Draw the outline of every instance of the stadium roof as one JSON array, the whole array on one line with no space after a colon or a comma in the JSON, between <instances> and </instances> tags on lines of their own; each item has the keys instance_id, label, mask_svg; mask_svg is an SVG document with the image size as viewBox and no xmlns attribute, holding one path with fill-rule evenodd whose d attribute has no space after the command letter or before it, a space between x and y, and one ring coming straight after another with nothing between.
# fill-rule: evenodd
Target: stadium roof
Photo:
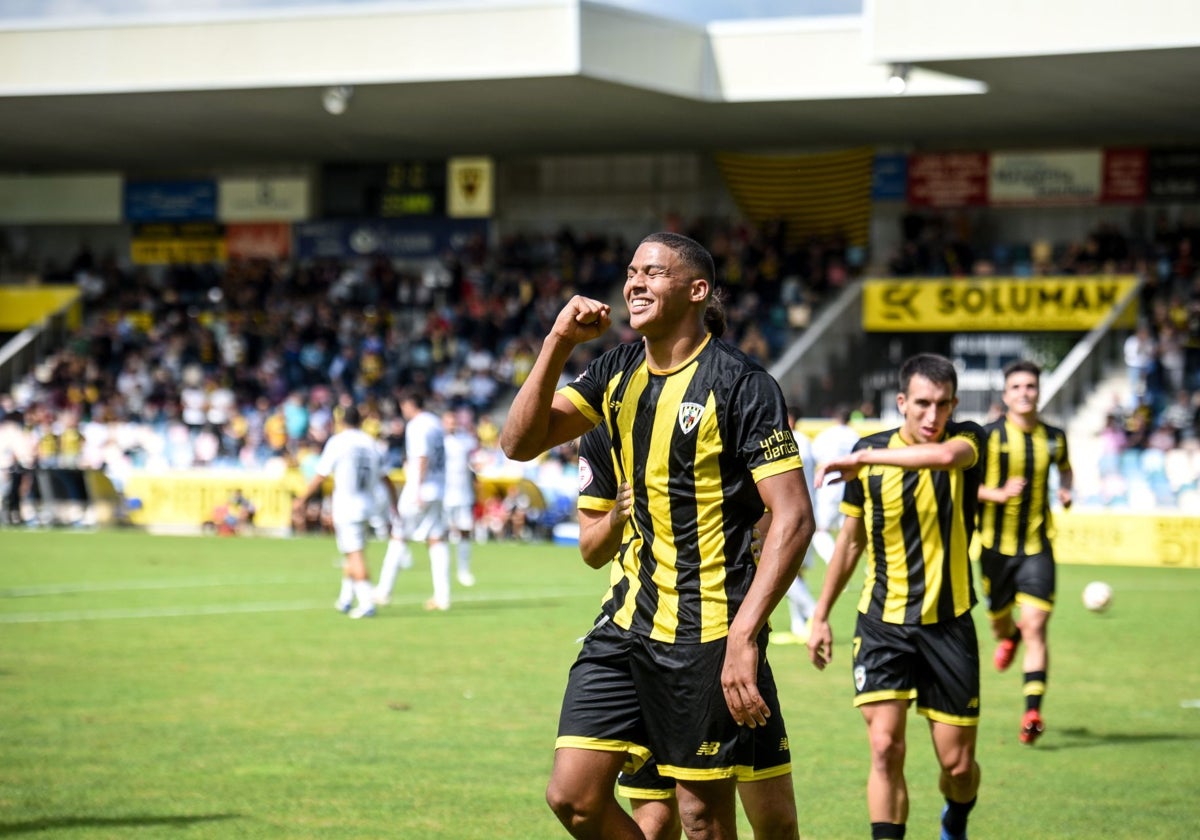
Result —
<instances>
[{"instance_id":1,"label":"stadium roof","mask_svg":"<svg viewBox=\"0 0 1200 840\"><path fill-rule=\"evenodd\" d=\"M267 9L164 19L117 18L0 20L0 172L119 170L134 172L308 164L322 160L386 160L466 154L513 156L682 150L799 151L863 145L906 149L1200 145L1200 108L1195 108L1194 75L1200 67L1200 17L1186 0L1147 0L1134 4L1065 0L980 4L949 0L866 0L860 14L689 23L586 0L427 0L419 2ZM354 95L344 115L332 116L321 108L321 92L330 85L353 85ZM892 65L910 66L907 90L897 95L887 86Z\"/></svg>"}]
</instances>

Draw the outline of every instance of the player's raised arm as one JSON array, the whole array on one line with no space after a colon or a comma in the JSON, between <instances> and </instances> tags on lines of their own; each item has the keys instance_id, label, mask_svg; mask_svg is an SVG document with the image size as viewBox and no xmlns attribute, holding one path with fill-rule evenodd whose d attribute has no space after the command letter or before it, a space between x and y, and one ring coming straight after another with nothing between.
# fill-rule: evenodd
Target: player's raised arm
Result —
<instances>
[{"instance_id":1,"label":"player's raised arm","mask_svg":"<svg viewBox=\"0 0 1200 840\"><path fill-rule=\"evenodd\" d=\"M929 469L943 471L961 469L972 466L978 460L978 447L964 437L955 437L942 442L917 444L901 447L870 447L857 449L846 456L834 459L820 467L815 477L816 486L822 486L839 481L849 481L857 478L862 467L873 465L891 466L906 469Z\"/></svg>"},{"instance_id":2,"label":"player's raised arm","mask_svg":"<svg viewBox=\"0 0 1200 840\"><path fill-rule=\"evenodd\" d=\"M560 312L550 332L543 341L541 349L531 371L515 397L500 436L501 448L508 457L521 461L529 460L555 446L578 437L593 425L566 398L555 394L557 383L571 353L578 344L599 337L611 327L610 307L604 303L577 295L570 300Z\"/></svg>"}]
</instances>

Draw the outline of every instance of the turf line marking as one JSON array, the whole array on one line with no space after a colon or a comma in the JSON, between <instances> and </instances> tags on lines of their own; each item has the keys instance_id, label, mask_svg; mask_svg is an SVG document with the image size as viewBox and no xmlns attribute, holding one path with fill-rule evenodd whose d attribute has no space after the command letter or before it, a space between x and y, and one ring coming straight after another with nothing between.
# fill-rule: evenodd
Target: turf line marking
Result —
<instances>
[{"instance_id":1,"label":"turf line marking","mask_svg":"<svg viewBox=\"0 0 1200 840\"><path fill-rule=\"evenodd\" d=\"M303 611L323 611L333 613L332 600L321 601L251 602L236 604L224 604L148 607L132 609L113 609L35 612L0 614L0 624L60 623L65 622L157 618L189 617ZM565 598L592 594L590 589L584 589L508 592L463 596L456 599L456 603L483 604ZM389 607L381 608L387 611L402 607L420 607L427 598L422 595L394 599Z\"/></svg>"},{"instance_id":2,"label":"turf line marking","mask_svg":"<svg viewBox=\"0 0 1200 840\"><path fill-rule=\"evenodd\" d=\"M328 579L327 574L303 576L296 575L261 577L228 577L137 580L89 583L85 582L23 586L0 590L0 598L17 598L94 592L137 591L172 589L206 588L223 586L293 584L313 583Z\"/></svg>"}]
</instances>

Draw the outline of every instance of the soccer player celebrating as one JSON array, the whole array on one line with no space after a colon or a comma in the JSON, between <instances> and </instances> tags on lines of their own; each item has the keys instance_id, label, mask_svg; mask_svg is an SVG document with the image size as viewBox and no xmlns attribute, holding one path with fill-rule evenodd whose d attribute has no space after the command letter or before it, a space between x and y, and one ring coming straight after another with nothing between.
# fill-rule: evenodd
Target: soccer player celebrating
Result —
<instances>
[{"instance_id":1,"label":"soccer player celebrating","mask_svg":"<svg viewBox=\"0 0 1200 840\"><path fill-rule=\"evenodd\" d=\"M712 335L704 321L716 274L710 254L694 240L675 233L656 233L641 241L628 267L624 295L632 326L643 338L598 355L576 380L555 391L568 357L579 343L601 336L611 325L609 305L577 295L561 310L511 408L500 441L507 456L524 461L604 423L610 435L617 474L631 487L631 515L618 553L623 575L586 640L567 681L547 801L574 837L641 838L643 833L615 799L614 783L629 754L643 759L648 745L664 775L674 778L684 831L692 838L736 837L736 784L738 768L756 764L754 729L780 713L774 683L765 658L767 620L795 576L813 531L811 506L780 386L759 365ZM760 783L757 791L773 803L773 824L763 837L797 838L794 796L786 738L778 740L772 764L788 771ZM766 504L774 515L757 564L752 551L754 527Z\"/></svg>"},{"instance_id":2,"label":"soccer player celebrating","mask_svg":"<svg viewBox=\"0 0 1200 840\"><path fill-rule=\"evenodd\" d=\"M1040 711L1048 670L1047 627L1055 596L1056 569L1051 543L1050 466L1057 467L1059 482L1057 497L1065 509L1072 503L1072 475L1065 432L1039 420L1040 368L1031 361L1017 360L1004 368L1004 416L985 427L987 436L982 483L979 490L980 510L980 563L988 599L992 631L998 642L993 664L1002 672L1010 667L1020 642L1025 641L1023 693L1026 707L1019 734L1021 743L1032 745L1045 730ZM1020 623L1013 620L1014 605L1020 607Z\"/></svg>"},{"instance_id":3,"label":"soccer player celebrating","mask_svg":"<svg viewBox=\"0 0 1200 840\"><path fill-rule=\"evenodd\" d=\"M965 840L967 817L975 802L981 773L975 759L980 679L978 644L970 611L976 601L967 551L975 518L982 427L950 420L956 403L957 374L951 362L940 355L918 354L901 365L897 403L903 426L862 438L851 453L817 468L816 483L821 486L835 473L846 483L841 511L845 514L814 616L808 647L812 663L822 671L831 660L833 641L828 615L865 551L869 565L859 602L853 649L854 702L866 721L872 757L866 793L873 840L905 837L909 803L904 771L907 709L915 699L918 713L927 718L940 769L939 787L946 803L942 813L941 840Z\"/></svg>"}]
</instances>

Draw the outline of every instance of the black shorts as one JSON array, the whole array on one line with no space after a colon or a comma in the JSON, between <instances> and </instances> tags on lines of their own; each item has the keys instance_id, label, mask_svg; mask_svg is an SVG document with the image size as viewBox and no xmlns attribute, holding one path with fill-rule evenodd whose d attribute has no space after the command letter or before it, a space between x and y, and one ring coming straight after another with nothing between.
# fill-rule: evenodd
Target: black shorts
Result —
<instances>
[{"instance_id":1,"label":"black shorts","mask_svg":"<svg viewBox=\"0 0 1200 840\"><path fill-rule=\"evenodd\" d=\"M1011 556L1002 554L992 549L982 548L980 556L980 562L985 592L988 598L989 615L993 617L1001 616L1011 611L1014 603L1033 606L1046 612L1052 611L1056 593L1056 566L1051 550L1036 554Z\"/></svg>"},{"instance_id":2,"label":"black shorts","mask_svg":"<svg viewBox=\"0 0 1200 840\"><path fill-rule=\"evenodd\" d=\"M570 672L561 711L556 746L626 752L631 756L625 771L634 773L653 754L663 775L678 779L701 781L728 778L746 781L790 773L790 751L773 675L765 657L767 630L759 637L758 687L771 712L768 726L754 729L738 726L729 713L720 682L726 640L682 645L659 642L622 629L603 616L589 633Z\"/></svg>"},{"instance_id":3,"label":"black shorts","mask_svg":"<svg viewBox=\"0 0 1200 840\"><path fill-rule=\"evenodd\" d=\"M661 800L673 798L675 794L675 779L661 774L654 758L650 757L639 769L632 773L622 772L617 779L617 793L629 799L648 800Z\"/></svg>"},{"instance_id":4,"label":"black shorts","mask_svg":"<svg viewBox=\"0 0 1200 840\"><path fill-rule=\"evenodd\" d=\"M956 619L929 625L902 625L886 623L862 614L858 614L854 642L853 675L856 692L854 706L896 699L916 701L918 713L936 721L961 726L977 726L980 709L980 666L975 624L968 611Z\"/></svg>"},{"instance_id":5,"label":"black shorts","mask_svg":"<svg viewBox=\"0 0 1200 840\"><path fill-rule=\"evenodd\" d=\"M777 702L767 701L773 710L765 725L753 729L754 753L754 764L750 769L738 767L737 778L739 782L751 782L785 775L791 771L790 748L783 716L779 711ZM637 771L630 773L622 772L618 779L618 794L631 799L656 800L672 798L675 794L675 779L659 772L657 761L651 756Z\"/></svg>"}]
</instances>

